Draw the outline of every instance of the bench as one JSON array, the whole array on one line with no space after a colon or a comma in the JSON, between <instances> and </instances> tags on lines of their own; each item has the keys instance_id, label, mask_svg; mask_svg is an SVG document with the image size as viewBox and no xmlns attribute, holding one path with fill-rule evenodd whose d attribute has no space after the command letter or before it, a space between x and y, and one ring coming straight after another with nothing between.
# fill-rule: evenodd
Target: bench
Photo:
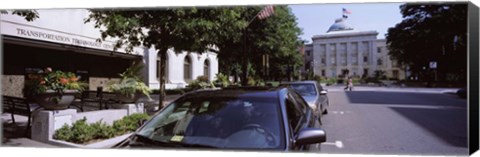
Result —
<instances>
[{"instance_id":1,"label":"bench","mask_svg":"<svg viewBox=\"0 0 480 157\"><path fill-rule=\"evenodd\" d=\"M15 125L15 119L14 114L21 115L29 117L28 118L26 134L27 136L30 134L28 134L31 128L31 116L34 111L41 108L40 107L40 106L34 104L28 103L26 99L17 97L3 95L3 112L12 114L11 115L12 121Z\"/></svg>"},{"instance_id":2,"label":"bench","mask_svg":"<svg viewBox=\"0 0 480 157\"><path fill-rule=\"evenodd\" d=\"M87 90L89 91L83 91L79 99L75 100L73 104L72 102L72 105L77 107L78 108L83 112L85 103L94 103L98 104L99 110L106 109L108 109L108 105L113 103L117 103L118 101L114 98L116 97L114 93L109 92L97 91Z\"/></svg>"}]
</instances>

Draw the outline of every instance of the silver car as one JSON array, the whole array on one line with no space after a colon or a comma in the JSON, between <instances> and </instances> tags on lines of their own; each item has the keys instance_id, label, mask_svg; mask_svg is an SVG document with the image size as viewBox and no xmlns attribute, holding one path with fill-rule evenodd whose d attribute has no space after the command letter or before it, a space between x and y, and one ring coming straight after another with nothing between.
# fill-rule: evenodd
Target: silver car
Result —
<instances>
[{"instance_id":1,"label":"silver car","mask_svg":"<svg viewBox=\"0 0 480 157\"><path fill-rule=\"evenodd\" d=\"M327 90L323 89L321 85L319 85L317 81L299 81L295 82L291 82L281 83L282 86L289 86L302 96L303 98L309 105L315 113L321 123L321 116L328 113L327 107L329 106L329 103L327 95Z\"/></svg>"}]
</instances>

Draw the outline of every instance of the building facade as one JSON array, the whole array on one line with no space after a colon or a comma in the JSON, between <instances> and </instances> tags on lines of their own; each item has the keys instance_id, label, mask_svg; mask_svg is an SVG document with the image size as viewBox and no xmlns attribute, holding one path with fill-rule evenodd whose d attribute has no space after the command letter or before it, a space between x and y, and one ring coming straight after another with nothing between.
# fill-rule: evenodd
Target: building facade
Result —
<instances>
[{"instance_id":1,"label":"building facade","mask_svg":"<svg viewBox=\"0 0 480 157\"><path fill-rule=\"evenodd\" d=\"M143 78L146 84L152 89L159 89L159 70L158 67L159 59L156 49L141 47L135 47L132 53L127 53L123 47L114 51L113 47L115 39L110 38L100 42L96 40L101 37L100 30L94 27L94 23L84 23L84 19L88 17L89 13L87 9L49 9L47 10L37 10L40 18L30 22L17 15L5 14L0 14L0 23L2 58L2 94L21 97L26 75L40 69L47 67L57 70L72 72L80 76L80 80L89 83L89 90L95 90L99 87L106 87L109 83L119 81L119 75L134 62L144 62ZM193 52L168 52L166 71L167 79L166 89L186 87L190 79L194 80L197 76L206 75L212 81L218 72L218 64L217 55L212 52L197 53Z\"/></svg>"},{"instance_id":2,"label":"building facade","mask_svg":"<svg viewBox=\"0 0 480 157\"><path fill-rule=\"evenodd\" d=\"M334 23L325 34L312 36L312 44L305 45L305 72L313 72L314 75L326 77L371 77L375 76L376 71L381 71L388 78L401 79L405 79L405 72L395 62L391 60L388 54L388 50L384 39L377 39L378 32L374 31L356 31L346 23L346 19L340 18L342 19L336 19Z\"/></svg>"}]
</instances>

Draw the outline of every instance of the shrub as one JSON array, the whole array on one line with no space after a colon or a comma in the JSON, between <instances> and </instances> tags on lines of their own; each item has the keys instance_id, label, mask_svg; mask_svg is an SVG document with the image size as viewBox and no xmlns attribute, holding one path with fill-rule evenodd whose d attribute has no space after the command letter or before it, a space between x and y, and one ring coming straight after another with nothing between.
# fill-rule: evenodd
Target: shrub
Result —
<instances>
[{"instance_id":1,"label":"shrub","mask_svg":"<svg viewBox=\"0 0 480 157\"><path fill-rule=\"evenodd\" d=\"M116 136L135 131L139 127L138 122L139 120L144 119L148 120L151 117L146 114L131 114L133 115L123 117L122 119L113 122L113 126L110 126L105 123L101 121L96 122L92 124L88 124L86 121L86 118L79 120L72 124L72 126L64 125L59 129L54 132L53 138L58 140L62 140L70 142L82 144L92 140L99 139L107 139Z\"/></svg>"},{"instance_id":2,"label":"shrub","mask_svg":"<svg viewBox=\"0 0 480 157\"><path fill-rule=\"evenodd\" d=\"M221 85L223 87L228 87L226 86L230 85L230 80L229 82L228 76L221 73L218 73L216 76L216 80L214 82L217 84Z\"/></svg>"},{"instance_id":3,"label":"shrub","mask_svg":"<svg viewBox=\"0 0 480 157\"><path fill-rule=\"evenodd\" d=\"M106 123L102 123L102 121L98 121L98 122L91 124L92 129L96 134L95 133L93 139L107 139L115 136L115 133L111 126L107 125Z\"/></svg>"},{"instance_id":4,"label":"shrub","mask_svg":"<svg viewBox=\"0 0 480 157\"><path fill-rule=\"evenodd\" d=\"M56 130L54 135L53 136L54 139L58 139L66 141L71 141L71 139L73 136L73 131L71 131L71 127L69 125L65 124L60 128L61 129Z\"/></svg>"},{"instance_id":5,"label":"shrub","mask_svg":"<svg viewBox=\"0 0 480 157\"><path fill-rule=\"evenodd\" d=\"M204 76L198 76L196 80L193 80L193 81L189 83L187 87L189 88L196 89L203 89L211 87L215 87L212 82L211 83L208 79L208 77Z\"/></svg>"},{"instance_id":6,"label":"shrub","mask_svg":"<svg viewBox=\"0 0 480 157\"><path fill-rule=\"evenodd\" d=\"M117 135L121 135L126 133L135 131L139 126L138 125L138 121L142 120L143 119L148 120L150 117L146 114L132 114L132 115L124 117L120 120L114 121L113 124L113 130L115 130Z\"/></svg>"},{"instance_id":7,"label":"shrub","mask_svg":"<svg viewBox=\"0 0 480 157\"><path fill-rule=\"evenodd\" d=\"M141 71L143 67L141 64L134 64L125 70L123 73L119 74L122 80L118 83L110 84L107 89L112 92L127 96L133 98L137 93L141 93L151 99L150 96L151 91L148 86L144 83L141 77Z\"/></svg>"}]
</instances>

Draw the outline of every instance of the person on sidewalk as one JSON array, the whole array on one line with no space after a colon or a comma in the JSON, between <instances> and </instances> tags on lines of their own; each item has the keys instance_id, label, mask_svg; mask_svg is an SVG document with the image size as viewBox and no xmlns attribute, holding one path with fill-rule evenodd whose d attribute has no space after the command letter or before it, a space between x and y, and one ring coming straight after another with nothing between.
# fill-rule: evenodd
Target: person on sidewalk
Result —
<instances>
[{"instance_id":1,"label":"person on sidewalk","mask_svg":"<svg viewBox=\"0 0 480 157\"><path fill-rule=\"evenodd\" d=\"M351 78L349 78L346 84L346 87L343 89L345 90L349 89L347 90L352 91L353 87L353 83Z\"/></svg>"}]
</instances>

